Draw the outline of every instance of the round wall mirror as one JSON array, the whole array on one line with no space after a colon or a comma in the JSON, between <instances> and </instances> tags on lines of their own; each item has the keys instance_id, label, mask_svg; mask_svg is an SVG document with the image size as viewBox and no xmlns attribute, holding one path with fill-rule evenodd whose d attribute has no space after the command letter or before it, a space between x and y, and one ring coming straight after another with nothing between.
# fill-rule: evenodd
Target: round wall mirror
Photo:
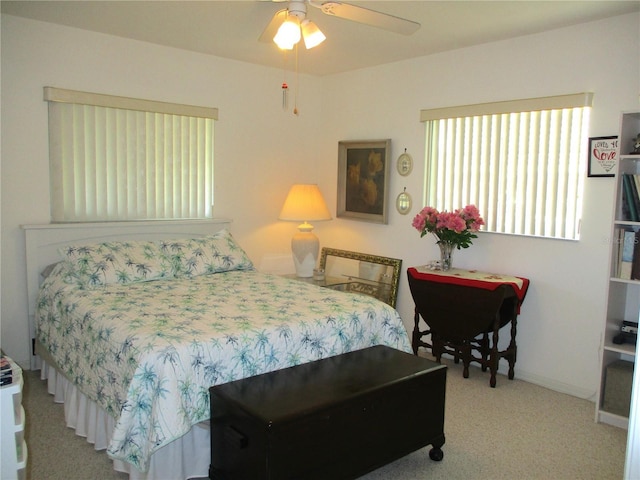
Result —
<instances>
[{"instance_id":1,"label":"round wall mirror","mask_svg":"<svg viewBox=\"0 0 640 480\"><path fill-rule=\"evenodd\" d=\"M399 194L396 200L396 208L400 214L405 215L409 213L411 209L412 205L412 200L410 196L405 190Z\"/></svg>"}]
</instances>

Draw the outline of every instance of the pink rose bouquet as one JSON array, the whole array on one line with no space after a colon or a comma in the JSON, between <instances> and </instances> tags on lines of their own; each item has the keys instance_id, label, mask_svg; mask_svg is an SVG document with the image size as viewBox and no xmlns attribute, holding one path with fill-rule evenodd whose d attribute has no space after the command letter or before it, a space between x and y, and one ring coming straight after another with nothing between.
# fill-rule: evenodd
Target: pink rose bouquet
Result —
<instances>
[{"instance_id":1,"label":"pink rose bouquet","mask_svg":"<svg viewBox=\"0 0 640 480\"><path fill-rule=\"evenodd\" d=\"M485 224L483 219L480 215L478 208L474 205L468 205L462 209L458 209L452 212L444 211L440 212L434 208L428 206L423 208L414 218L412 224L414 228L419 231L422 237L431 232L437 239L437 244L448 244L459 248L468 248L472 243L472 239L477 238L476 232Z\"/></svg>"}]
</instances>

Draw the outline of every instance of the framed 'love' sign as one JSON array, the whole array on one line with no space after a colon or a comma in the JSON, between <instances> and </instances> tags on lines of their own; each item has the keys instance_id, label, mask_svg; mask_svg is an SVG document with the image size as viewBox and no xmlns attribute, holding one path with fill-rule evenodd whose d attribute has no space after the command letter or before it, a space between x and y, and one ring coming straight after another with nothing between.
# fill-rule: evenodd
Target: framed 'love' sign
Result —
<instances>
[{"instance_id":1,"label":"framed 'love' sign","mask_svg":"<svg viewBox=\"0 0 640 480\"><path fill-rule=\"evenodd\" d=\"M613 177L618 159L618 149L619 145L618 136L609 136L605 137L590 137L589 139L588 177Z\"/></svg>"}]
</instances>

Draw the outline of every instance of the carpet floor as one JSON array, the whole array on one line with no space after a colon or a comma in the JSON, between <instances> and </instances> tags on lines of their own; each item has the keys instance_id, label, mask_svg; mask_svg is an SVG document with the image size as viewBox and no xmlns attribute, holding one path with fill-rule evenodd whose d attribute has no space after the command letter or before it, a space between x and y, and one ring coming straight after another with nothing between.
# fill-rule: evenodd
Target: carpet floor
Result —
<instances>
[{"instance_id":1,"label":"carpet floor","mask_svg":"<svg viewBox=\"0 0 640 480\"><path fill-rule=\"evenodd\" d=\"M472 366L469 379L462 378L462 366L445 360L448 367L446 397L444 459L440 462L431 461L428 456L429 446L364 476L359 480L497 480L501 479L540 480L619 480L623 478L627 431L594 422L594 403L560 393L516 379L511 381L499 374L496 389L489 388L489 374ZM54 403L37 371L26 371L23 402L26 412L26 436L28 448L27 478L31 480L93 480L124 479L128 476L113 471L111 462L104 452L96 452L92 446L64 425L64 405Z\"/></svg>"}]
</instances>

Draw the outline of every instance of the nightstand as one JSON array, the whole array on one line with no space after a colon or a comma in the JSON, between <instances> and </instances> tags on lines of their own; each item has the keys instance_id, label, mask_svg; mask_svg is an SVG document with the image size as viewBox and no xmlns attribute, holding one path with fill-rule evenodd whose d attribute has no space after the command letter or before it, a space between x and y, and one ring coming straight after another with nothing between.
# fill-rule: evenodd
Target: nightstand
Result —
<instances>
[{"instance_id":1,"label":"nightstand","mask_svg":"<svg viewBox=\"0 0 640 480\"><path fill-rule=\"evenodd\" d=\"M295 274L288 274L282 276L292 279L321 287L344 292L364 294L378 299L388 304L390 299L391 286L388 284L368 280L357 277L345 275L339 277L331 276L327 276L322 280L316 280L312 277L299 277Z\"/></svg>"},{"instance_id":2,"label":"nightstand","mask_svg":"<svg viewBox=\"0 0 640 480\"><path fill-rule=\"evenodd\" d=\"M383 302L395 308L402 260L393 258L323 247L320 255L319 268L325 272L324 280L316 280L312 277L298 277L294 274L284 275L285 277L326 288L346 292L363 294L374 297Z\"/></svg>"}]
</instances>

